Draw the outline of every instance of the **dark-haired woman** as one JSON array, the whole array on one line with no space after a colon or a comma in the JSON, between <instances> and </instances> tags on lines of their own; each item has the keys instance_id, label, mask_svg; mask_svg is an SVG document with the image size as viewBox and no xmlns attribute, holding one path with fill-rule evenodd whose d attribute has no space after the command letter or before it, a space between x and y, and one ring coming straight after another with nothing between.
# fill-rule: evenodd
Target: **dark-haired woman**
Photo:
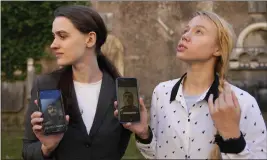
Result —
<instances>
[{"instance_id":1,"label":"dark-haired woman","mask_svg":"<svg viewBox=\"0 0 267 160\"><path fill-rule=\"evenodd\" d=\"M25 119L25 132L23 140L23 153L22 155L25 160L40 160L45 159L68 160L87 160L91 159L98 160L102 159L115 160L121 159L127 147L131 133L129 130L123 128L122 126L113 114L114 110L113 103L116 97L115 84L115 79L120 75L114 66L101 52L101 47L105 42L107 35L107 30L99 14L91 8L86 6L65 6L57 9L54 14L55 18L53 22L52 29L54 40L50 46L57 59L58 66L64 66L60 69L49 74L38 76L33 85L30 102ZM60 89L62 92L66 115L66 119L68 122L68 128L66 132L59 134L46 136L43 134L41 122L43 122L42 113L38 111L37 102L37 89Z\"/></svg>"}]
</instances>

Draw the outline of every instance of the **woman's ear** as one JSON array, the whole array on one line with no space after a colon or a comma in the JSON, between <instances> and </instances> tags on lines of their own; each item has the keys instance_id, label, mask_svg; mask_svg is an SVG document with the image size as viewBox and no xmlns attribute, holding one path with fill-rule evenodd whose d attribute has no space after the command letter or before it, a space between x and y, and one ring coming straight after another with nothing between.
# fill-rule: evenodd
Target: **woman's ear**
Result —
<instances>
[{"instance_id":1,"label":"woman's ear","mask_svg":"<svg viewBox=\"0 0 267 160\"><path fill-rule=\"evenodd\" d=\"M86 38L86 46L89 48L93 47L96 43L96 37L97 39L96 34L95 32L89 32Z\"/></svg>"},{"instance_id":2,"label":"woman's ear","mask_svg":"<svg viewBox=\"0 0 267 160\"><path fill-rule=\"evenodd\" d=\"M218 48L216 48L215 52L212 54L217 57L220 56L221 56L221 50Z\"/></svg>"}]
</instances>

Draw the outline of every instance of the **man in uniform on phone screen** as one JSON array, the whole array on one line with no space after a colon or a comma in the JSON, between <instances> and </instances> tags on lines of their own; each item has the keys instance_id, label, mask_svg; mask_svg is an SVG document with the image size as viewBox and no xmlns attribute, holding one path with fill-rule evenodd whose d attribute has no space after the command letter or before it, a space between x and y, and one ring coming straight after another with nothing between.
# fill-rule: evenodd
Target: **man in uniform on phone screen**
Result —
<instances>
[{"instance_id":1,"label":"man in uniform on phone screen","mask_svg":"<svg viewBox=\"0 0 267 160\"><path fill-rule=\"evenodd\" d=\"M132 93L127 91L123 94L123 99L124 105L121 109L120 112L122 113L122 117L124 114L125 116L130 115L138 115L139 109L138 107L134 105L134 97Z\"/></svg>"}]
</instances>

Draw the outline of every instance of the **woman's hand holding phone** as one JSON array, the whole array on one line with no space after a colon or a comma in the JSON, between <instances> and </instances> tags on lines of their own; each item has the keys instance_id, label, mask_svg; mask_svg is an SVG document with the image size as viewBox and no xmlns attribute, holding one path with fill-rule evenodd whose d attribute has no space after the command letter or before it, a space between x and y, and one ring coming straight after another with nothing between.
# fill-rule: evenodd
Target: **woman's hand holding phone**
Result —
<instances>
[{"instance_id":1,"label":"woman's hand holding phone","mask_svg":"<svg viewBox=\"0 0 267 160\"><path fill-rule=\"evenodd\" d=\"M130 123L130 122L123 124L123 127L131 131L137 135L139 137L143 139L147 139L149 137L148 122L148 118L147 111L142 98L139 99L140 105L140 122L136 123ZM116 100L114 103L115 108L114 115L116 117L118 117L118 111L117 107L118 105Z\"/></svg>"},{"instance_id":2,"label":"woman's hand holding phone","mask_svg":"<svg viewBox=\"0 0 267 160\"><path fill-rule=\"evenodd\" d=\"M42 146L41 148L44 156L49 156L52 151L56 148L63 137L64 133L60 133L51 135L44 135L42 128L42 124L41 123L43 122L42 113L37 111L33 113L32 112L31 119L31 123L33 127L32 128L34 133L39 140L41 142ZM69 117L67 114L66 117L67 122L69 122ZM37 100L34 100L35 104L38 106Z\"/></svg>"}]
</instances>

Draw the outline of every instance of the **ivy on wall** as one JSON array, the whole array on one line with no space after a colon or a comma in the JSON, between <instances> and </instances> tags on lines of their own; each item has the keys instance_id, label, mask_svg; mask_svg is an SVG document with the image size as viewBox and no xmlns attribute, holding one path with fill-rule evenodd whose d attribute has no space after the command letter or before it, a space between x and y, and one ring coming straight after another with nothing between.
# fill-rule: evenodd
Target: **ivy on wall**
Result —
<instances>
[{"instance_id":1,"label":"ivy on wall","mask_svg":"<svg viewBox=\"0 0 267 160\"><path fill-rule=\"evenodd\" d=\"M48 55L45 51L45 46L50 45L53 39L51 31L53 19L53 13L55 9L63 5L76 4L86 5L90 5L90 2L84 1L77 2L65 1L61 2L51 1L8 1L3 1L1 4L2 24L1 43L1 70L1 74L2 80L9 81L17 80L21 80L25 79L26 75L27 63L27 58L31 57L35 60L39 60L43 57ZM17 69L23 72L20 76L15 76L14 73Z\"/></svg>"}]
</instances>

